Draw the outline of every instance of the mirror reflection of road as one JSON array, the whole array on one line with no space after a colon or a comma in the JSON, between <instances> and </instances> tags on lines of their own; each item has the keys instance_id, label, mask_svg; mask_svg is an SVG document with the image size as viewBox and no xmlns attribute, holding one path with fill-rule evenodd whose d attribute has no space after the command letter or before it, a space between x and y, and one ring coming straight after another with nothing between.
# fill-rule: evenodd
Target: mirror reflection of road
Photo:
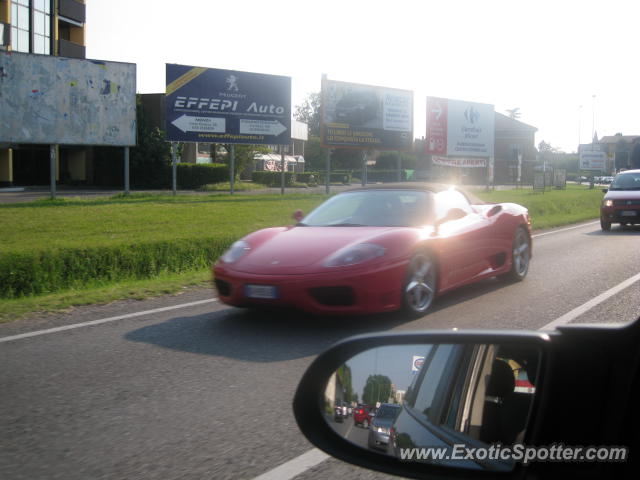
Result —
<instances>
[{"instance_id":1,"label":"mirror reflection of road","mask_svg":"<svg viewBox=\"0 0 640 480\"><path fill-rule=\"evenodd\" d=\"M368 437L369 429L354 425L353 416L348 417L341 422L336 422L332 416L326 416L328 423L338 434L352 442L364 448L368 448Z\"/></svg>"}]
</instances>

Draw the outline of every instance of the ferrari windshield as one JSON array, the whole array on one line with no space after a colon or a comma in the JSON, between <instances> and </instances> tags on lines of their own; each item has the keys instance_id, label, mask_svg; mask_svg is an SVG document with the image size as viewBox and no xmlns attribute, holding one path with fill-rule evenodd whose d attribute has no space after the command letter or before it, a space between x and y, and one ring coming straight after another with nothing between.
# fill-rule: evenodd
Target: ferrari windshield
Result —
<instances>
[{"instance_id":1,"label":"ferrari windshield","mask_svg":"<svg viewBox=\"0 0 640 480\"><path fill-rule=\"evenodd\" d=\"M640 190L640 173L637 173L622 173L617 175L610 186L610 190Z\"/></svg>"},{"instance_id":2,"label":"ferrari windshield","mask_svg":"<svg viewBox=\"0 0 640 480\"><path fill-rule=\"evenodd\" d=\"M309 214L299 225L304 226L329 226L333 227L348 226L382 226L415 227L427 224L432 210L432 193L425 191L380 189L382 190L368 190L342 193L333 197L322 204Z\"/></svg>"}]
</instances>

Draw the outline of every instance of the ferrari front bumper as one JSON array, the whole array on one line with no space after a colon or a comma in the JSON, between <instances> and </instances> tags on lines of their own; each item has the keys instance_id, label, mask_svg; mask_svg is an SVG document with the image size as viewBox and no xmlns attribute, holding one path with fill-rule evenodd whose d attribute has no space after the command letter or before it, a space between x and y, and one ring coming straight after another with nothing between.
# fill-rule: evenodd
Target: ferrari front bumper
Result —
<instances>
[{"instance_id":1,"label":"ferrari front bumper","mask_svg":"<svg viewBox=\"0 0 640 480\"><path fill-rule=\"evenodd\" d=\"M399 262L392 264L385 264L372 268L342 269L320 273L287 275L260 275L237 271L225 265L217 264L213 271L219 299L226 304L242 307L251 306L274 306L291 307L312 313L323 314L362 314L392 311L400 308L402 304L402 287L406 270L406 262ZM255 298L257 296L272 298Z\"/></svg>"}]
</instances>

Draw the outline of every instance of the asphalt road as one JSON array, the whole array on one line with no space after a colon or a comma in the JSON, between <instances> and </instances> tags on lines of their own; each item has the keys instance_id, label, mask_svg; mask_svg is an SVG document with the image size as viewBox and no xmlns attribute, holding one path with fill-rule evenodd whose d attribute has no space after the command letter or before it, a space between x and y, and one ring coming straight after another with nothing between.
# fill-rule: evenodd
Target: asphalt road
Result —
<instances>
[{"instance_id":1,"label":"asphalt road","mask_svg":"<svg viewBox=\"0 0 640 480\"><path fill-rule=\"evenodd\" d=\"M609 290L640 273L639 228L601 233L597 224L590 223L580 227L539 233L534 240L534 255L529 275L523 283L507 285L491 279L440 298L428 316L411 321L396 315L344 319L314 318L296 312L255 315L214 302L210 291L202 290L144 301L117 302L109 305L80 308L68 314L33 318L0 326L0 479L24 479L252 479L283 465L300 465L300 456L307 453L314 458L295 478L279 469L269 478L323 479L327 477L357 479L391 478L331 459L322 461L296 427L290 406L299 377L315 356L337 340L365 332L443 328L495 328L538 329L559 318L576 322L630 322L640 313L640 281L617 292ZM75 325L102 319L110 321L26 337L13 336L55 327ZM605 299L595 306L584 304L606 292ZM133 316L121 316L153 309L157 311Z\"/></svg>"}]
</instances>

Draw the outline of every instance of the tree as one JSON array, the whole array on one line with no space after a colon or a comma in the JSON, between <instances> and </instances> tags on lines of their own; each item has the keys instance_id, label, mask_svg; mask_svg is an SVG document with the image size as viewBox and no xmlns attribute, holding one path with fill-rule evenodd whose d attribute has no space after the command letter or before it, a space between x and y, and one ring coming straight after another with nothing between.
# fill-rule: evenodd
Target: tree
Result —
<instances>
[{"instance_id":1,"label":"tree","mask_svg":"<svg viewBox=\"0 0 640 480\"><path fill-rule=\"evenodd\" d=\"M541 153L558 153L559 149L555 147L551 147L553 146L543 140L539 143L538 147L538 151Z\"/></svg>"},{"instance_id":2,"label":"tree","mask_svg":"<svg viewBox=\"0 0 640 480\"><path fill-rule=\"evenodd\" d=\"M384 403L388 401L391 395L391 379L386 376L377 374L375 375L369 375L365 384L362 397L364 403L370 405L374 405L378 402Z\"/></svg>"},{"instance_id":3,"label":"tree","mask_svg":"<svg viewBox=\"0 0 640 480\"><path fill-rule=\"evenodd\" d=\"M518 107L516 107L512 109L507 109L506 111L508 114L509 118L514 119L519 119L521 116L520 108Z\"/></svg>"},{"instance_id":4,"label":"tree","mask_svg":"<svg viewBox=\"0 0 640 480\"><path fill-rule=\"evenodd\" d=\"M271 153L271 150L267 147L263 145L235 145L234 168L237 176L249 165L253 162L256 154L260 154ZM230 156L226 155L226 162L230 164ZM224 147L229 151L229 145Z\"/></svg>"},{"instance_id":5,"label":"tree","mask_svg":"<svg viewBox=\"0 0 640 480\"><path fill-rule=\"evenodd\" d=\"M320 137L320 116L321 94L316 92L308 94L303 103L295 106L294 114L293 115L295 119L308 125L309 129L309 135Z\"/></svg>"},{"instance_id":6,"label":"tree","mask_svg":"<svg viewBox=\"0 0 640 480\"><path fill-rule=\"evenodd\" d=\"M169 168L171 159L170 144L165 139L164 132L157 128L152 128L147 120L142 104L141 96L137 94L136 100L137 134L137 146L131 149L130 163L131 175L131 186L135 188L166 188L170 186L170 172Z\"/></svg>"}]
</instances>

